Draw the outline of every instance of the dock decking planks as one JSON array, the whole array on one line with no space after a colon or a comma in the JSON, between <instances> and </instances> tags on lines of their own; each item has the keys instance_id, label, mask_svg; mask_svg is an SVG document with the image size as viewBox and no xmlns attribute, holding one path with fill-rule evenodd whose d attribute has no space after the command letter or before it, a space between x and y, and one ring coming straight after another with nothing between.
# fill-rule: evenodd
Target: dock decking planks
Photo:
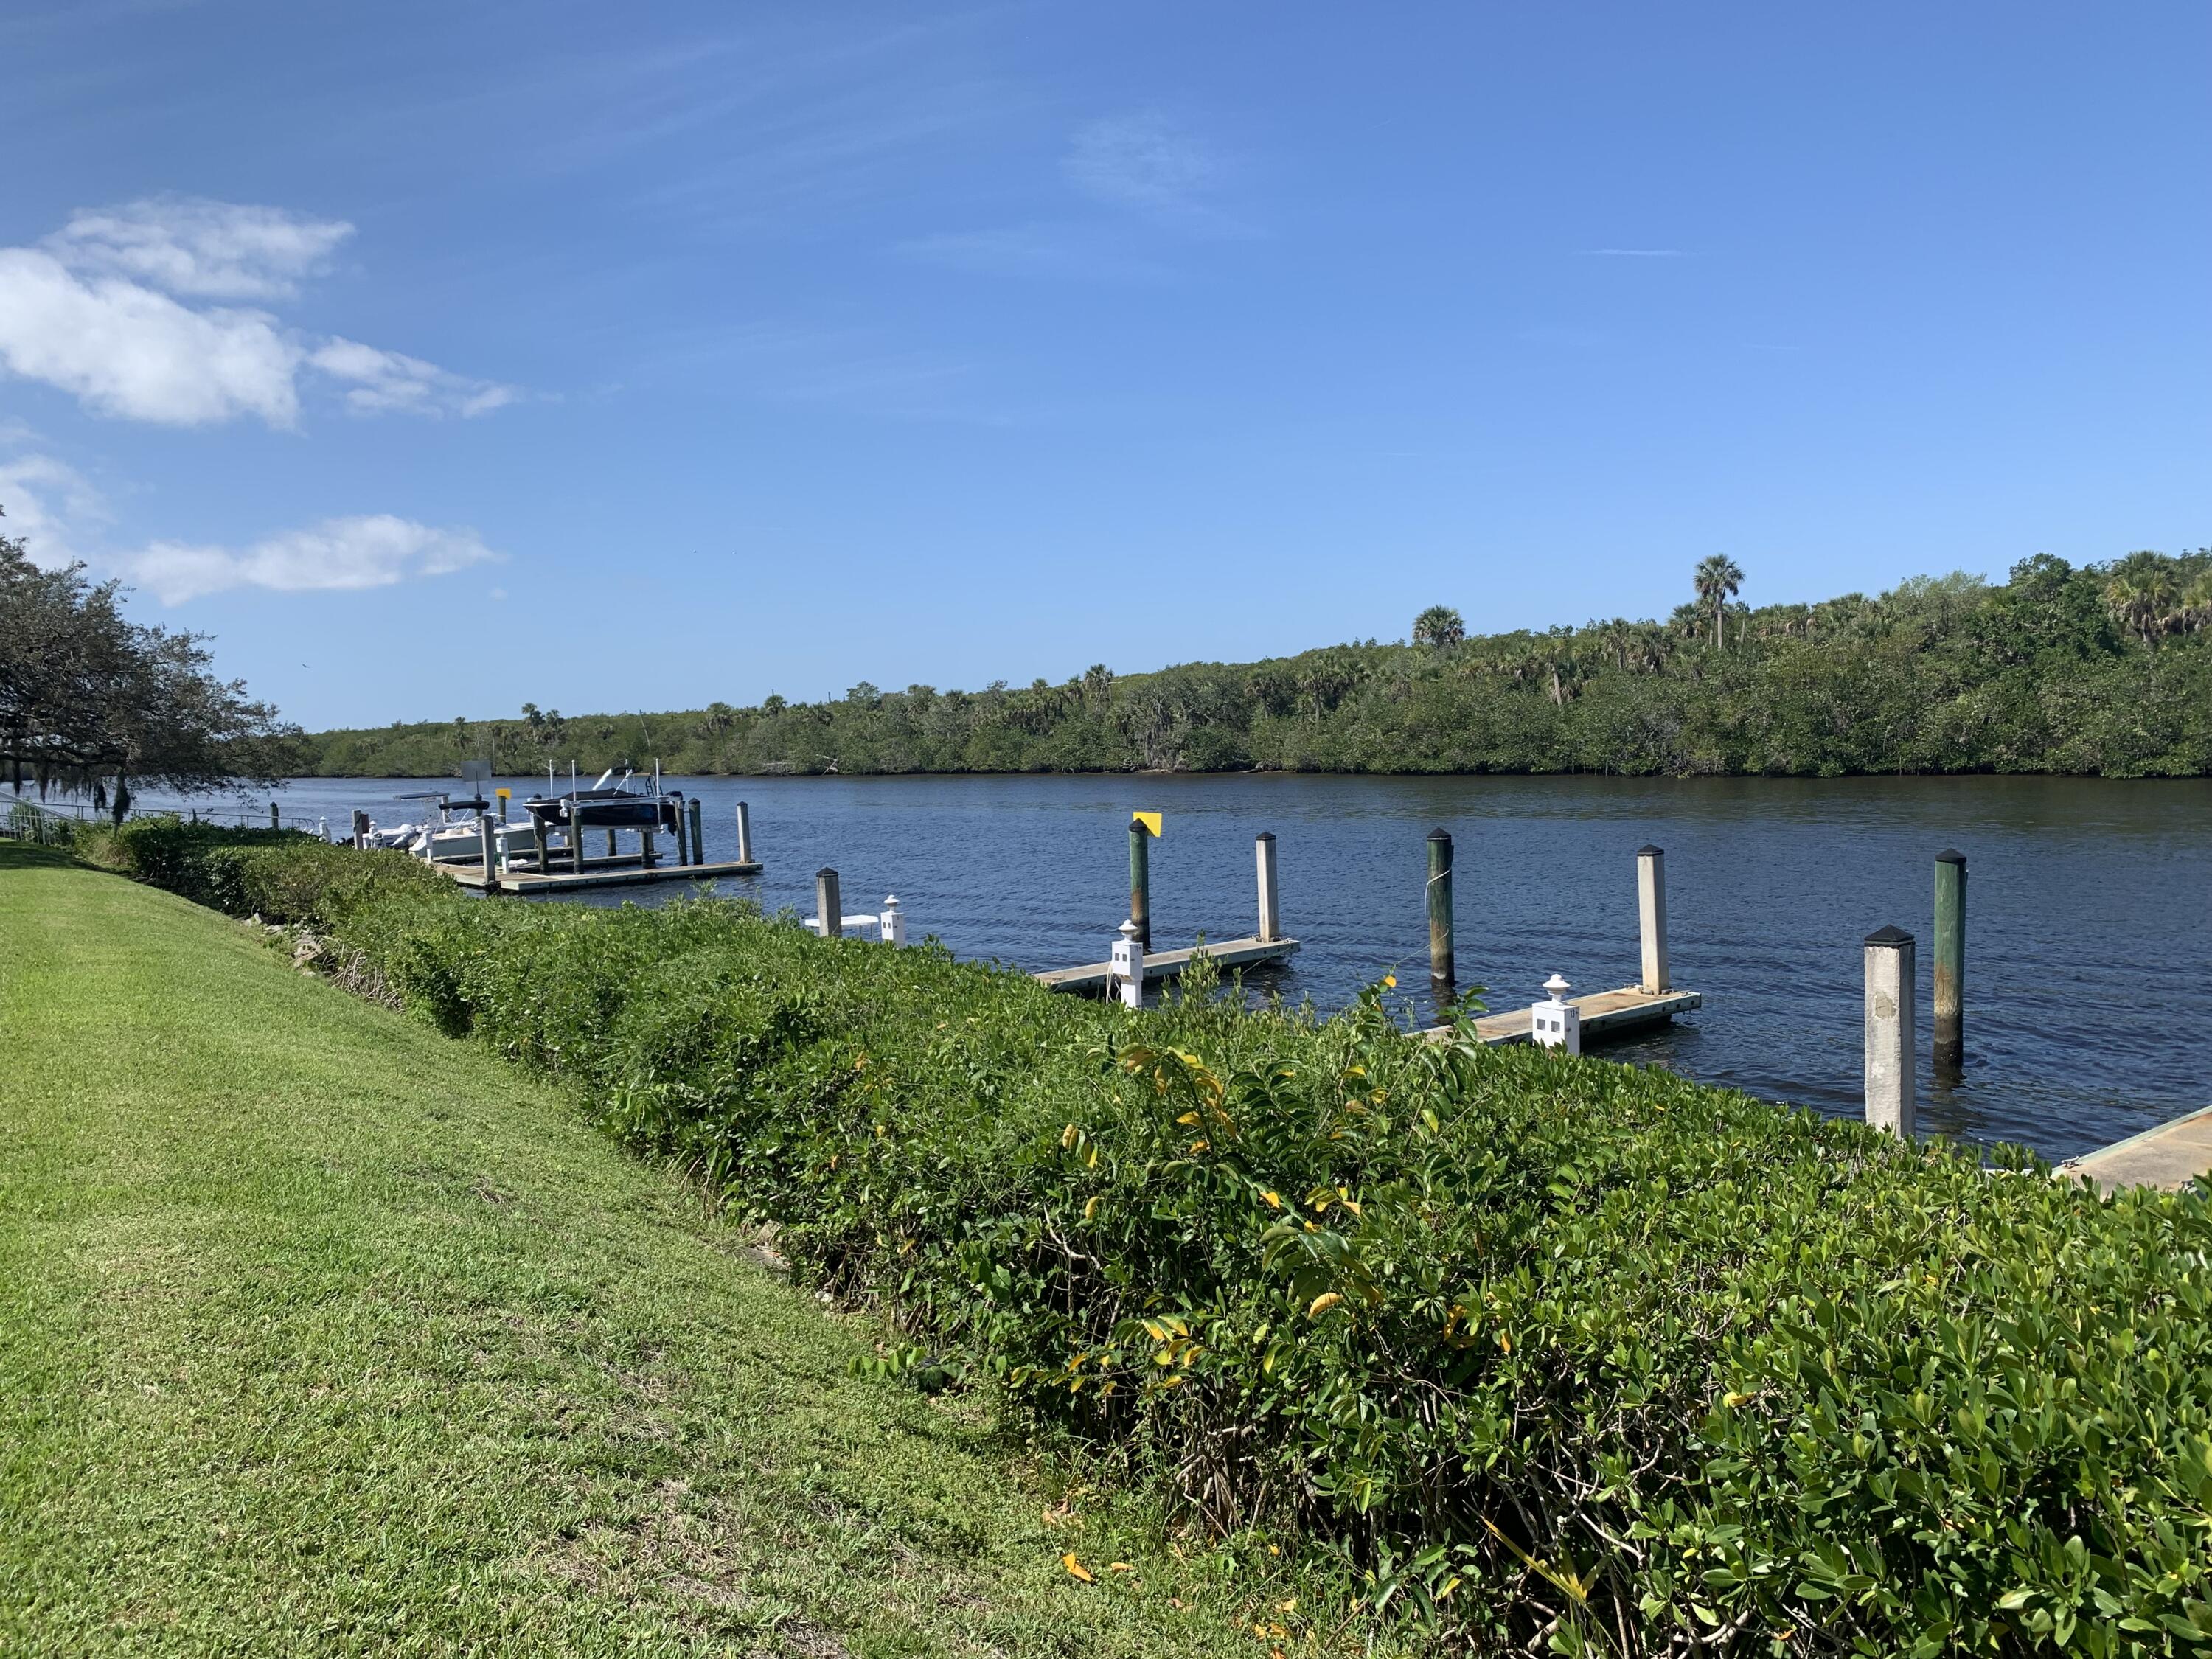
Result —
<instances>
[{"instance_id":1,"label":"dock decking planks","mask_svg":"<svg viewBox=\"0 0 2212 1659\"><path fill-rule=\"evenodd\" d=\"M2106 1194L2126 1186L2146 1186L2176 1191L2199 1176L2212 1172L2212 1107L2205 1107L2058 1165L2054 1174L2091 1181Z\"/></svg>"},{"instance_id":2,"label":"dock decking planks","mask_svg":"<svg viewBox=\"0 0 2212 1659\"><path fill-rule=\"evenodd\" d=\"M1645 1025L1664 1022L1676 1014L1702 1006L1702 994L1677 988L1649 994L1634 986L1568 1000L1580 1013L1582 1035L1585 1045ZM1485 1044L1496 1045L1529 1040L1531 1010L1525 1006L1479 1017L1475 1022L1476 1035ZM1425 1033L1433 1040L1442 1040L1449 1035L1447 1027L1434 1027Z\"/></svg>"},{"instance_id":3,"label":"dock decking planks","mask_svg":"<svg viewBox=\"0 0 2212 1659\"><path fill-rule=\"evenodd\" d=\"M647 870L635 856L586 858L581 874L557 867L549 872L509 867L500 875L500 890L512 894L545 893L672 881L711 881L723 877L759 874L763 867L759 862L728 861L696 865L680 865L671 859ZM481 863L437 866L461 885L481 890L484 886Z\"/></svg>"},{"instance_id":4,"label":"dock decking planks","mask_svg":"<svg viewBox=\"0 0 2212 1659\"><path fill-rule=\"evenodd\" d=\"M1144 977L1146 982L1178 977L1200 950L1224 970L1273 961L1294 954L1299 947L1296 939L1261 939L1249 937L1205 944L1188 949L1146 953ZM1112 971L1109 962L1036 973L1031 976L1053 990L1104 990Z\"/></svg>"}]
</instances>

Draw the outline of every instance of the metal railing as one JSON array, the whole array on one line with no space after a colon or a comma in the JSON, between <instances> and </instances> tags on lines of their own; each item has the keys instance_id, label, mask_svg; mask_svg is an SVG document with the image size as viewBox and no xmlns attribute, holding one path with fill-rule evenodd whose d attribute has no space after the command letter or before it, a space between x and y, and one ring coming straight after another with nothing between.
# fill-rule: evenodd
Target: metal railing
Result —
<instances>
[{"instance_id":1,"label":"metal railing","mask_svg":"<svg viewBox=\"0 0 2212 1659\"><path fill-rule=\"evenodd\" d=\"M74 845L76 817L38 803L17 801L10 803L3 821L0 819L0 836L39 845L65 847Z\"/></svg>"}]
</instances>

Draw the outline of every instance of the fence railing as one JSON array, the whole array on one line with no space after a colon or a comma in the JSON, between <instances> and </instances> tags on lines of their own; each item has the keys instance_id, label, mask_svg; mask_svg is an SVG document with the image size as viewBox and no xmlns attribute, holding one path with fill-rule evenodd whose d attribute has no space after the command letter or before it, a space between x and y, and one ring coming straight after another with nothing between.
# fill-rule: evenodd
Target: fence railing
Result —
<instances>
[{"instance_id":1,"label":"fence railing","mask_svg":"<svg viewBox=\"0 0 2212 1659\"><path fill-rule=\"evenodd\" d=\"M125 811L125 819L137 820L173 817L185 821L246 828L279 828L328 836L328 818L278 812L273 802L270 811L185 805L133 806ZM45 844L58 844L69 840L70 824L113 822L112 809L96 807L86 801L36 802L17 800L8 804L8 821L12 825L18 812L37 818L40 823L56 826L33 834L10 828L3 832L13 839L44 839Z\"/></svg>"},{"instance_id":2,"label":"fence railing","mask_svg":"<svg viewBox=\"0 0 2212 1659\"><path fill-rule=\"evenodd\" d=\"M73 843L76 816L36 803L18 801L10 803L4 819L0 819L0 835L9 839L50 846L67 846Z\"/></svg>"}]
</instances>

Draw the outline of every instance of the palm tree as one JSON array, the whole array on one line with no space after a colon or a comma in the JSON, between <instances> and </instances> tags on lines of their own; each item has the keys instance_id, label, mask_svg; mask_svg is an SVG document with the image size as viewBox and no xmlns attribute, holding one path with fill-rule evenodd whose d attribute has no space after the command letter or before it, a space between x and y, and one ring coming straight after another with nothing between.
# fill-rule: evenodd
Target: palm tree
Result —
<instances>
[{"instance_id":1,"label":"palm tree","mask_svg":"<svg viewBox=\"0 0 2212 1659\"><path fill-rule=\"evenodd\" d=\"M1699 601L1713 611L1716 648L1725 648L1724 629L1727 600L1739 592L1745 577L1741 569L1726 555L1716 554L1702 560L1695 568L1694 581Z\"/></svg>"},{"instance_id":2,"label":"palm tree","mask_svg":"<svg viewBox=\"0 0 2212 1659\"><path fill-rule=\"evenodd\" d=\"M1454 608L1435 604L1417 615L1413 625L1412 638L1413 644L1442 648L1458 645L1465 640L1465 628L1460 614Z\"/></svg>"}]
</instances>

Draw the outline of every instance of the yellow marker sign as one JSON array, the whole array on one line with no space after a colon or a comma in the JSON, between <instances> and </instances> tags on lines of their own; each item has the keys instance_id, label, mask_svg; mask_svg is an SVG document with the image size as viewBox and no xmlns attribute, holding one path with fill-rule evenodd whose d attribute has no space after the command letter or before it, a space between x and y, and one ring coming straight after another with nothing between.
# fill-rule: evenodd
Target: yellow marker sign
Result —
<instances>
[{"instance_id":1,"label":"yellow marker sign","mask_svg":"<svg viewBox=\"0 0 2212 1659\"><path fill-rule=\"evenodd\" d=\"M1132 815L1134 821L1145 825L1152 837L1158 838L1162 835L1163 815L1159 812L1136 811Z\"/></svg>"},{"instance_id":2,"label":"yellow marker sign","mask_svg":"<svg viewBox=\"0 0 2212 1659\"><path fill-rule=\"evenodd\" d=\"M495 790L495 797L503 800L511 799L512 793L510 788L502 787Z\"/></svg>"}]
</instances>

